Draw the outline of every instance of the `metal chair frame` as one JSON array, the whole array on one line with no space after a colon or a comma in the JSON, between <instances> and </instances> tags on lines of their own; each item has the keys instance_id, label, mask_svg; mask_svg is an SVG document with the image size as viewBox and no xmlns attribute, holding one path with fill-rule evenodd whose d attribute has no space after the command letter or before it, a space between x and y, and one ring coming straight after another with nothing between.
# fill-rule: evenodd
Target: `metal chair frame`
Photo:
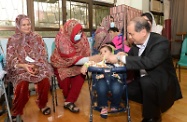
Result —
<instances>
[{"instance_id":1,"label":"metal chair frame","mask_svg":"<svg viewBox=\"0 0 187 122\"><path fill-rule=\"evenodd\" d=\"M93 91L94 93L93 89L94 91L93 84L93 78L91 79L88 74L87 72L88 85L90 94L90 115L89 122L93 122L93 114L94 102L94 98L93 93L94 95ZM127 113L127 121L130 122L131 122L130 109L130 107L128 97L128 92L127 87L126 80L122 82L124 83L123 86L126 97L125 102L125 110ZM105 74L103 75L106 76L104 75L109 75L111 76L113 72L112 69L105 69L99 68L102 69L98 71L101 73ZM93 74L97 74L98 72L92 71L89 66L88 71L89 72L91 72L92 74L92 76L94 75ZM125 75L123 75L125 79L126 77L126 72L120 72L120 73Z\"/></svg>"}]
</instances>

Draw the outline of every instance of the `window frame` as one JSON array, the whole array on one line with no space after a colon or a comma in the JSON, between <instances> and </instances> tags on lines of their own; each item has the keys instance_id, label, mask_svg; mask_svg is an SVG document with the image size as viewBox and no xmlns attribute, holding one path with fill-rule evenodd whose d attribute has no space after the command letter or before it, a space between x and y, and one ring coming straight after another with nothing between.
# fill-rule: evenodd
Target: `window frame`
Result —
<instances>
[{"instance_id":1,"label":"window frame","mask_svg":"<svg viewBox=\"0 0 187 122\"><path fill-rule=\"evenodd\" d=\"M67 21L66 14L67 11L66 6L66 1L78 2L83 3L87 3L88 5L88 15L89 27L85 29L86 28L82 29L86 32L90 32L90 37L93 30L93 24L92 26L93 20L93 5L98 5L108 7L114 7L114 4L113 4L102 2L90 0L61 0L62 6L62 18L63 24ZM28 16L31 20L32 30L35 31L59 31L59 28L55 28L45 27L47 28L41 27L35 27L35 25L34 20L35 22L34 15L34 0L26 0L27 10L27 14ZM15 27L8 27L0 26L0 31L14 31L15 29Z\"/></svg>"}]
</instances>

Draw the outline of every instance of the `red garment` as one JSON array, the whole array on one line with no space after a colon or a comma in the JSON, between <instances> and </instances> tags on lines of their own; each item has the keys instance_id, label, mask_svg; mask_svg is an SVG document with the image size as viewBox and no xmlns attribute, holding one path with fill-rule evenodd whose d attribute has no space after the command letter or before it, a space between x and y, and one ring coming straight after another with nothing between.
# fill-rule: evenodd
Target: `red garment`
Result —
<instances>
[{"instance_id":1,"label":"red garment","mask_svg":"<svg viewBox=\"0 0 187 122\"><path fill-rule=\"evenodd\" d=\"M51 66L48 62L47 58L46 47L45 49L45 44L41 36L31 31L30 32L26 34L21 31L20 29L20 25L23 19L24 20L31 20L25 15L18 15L16 19L16 31L14 35L9 38L7 46L6 64L6 68L7 74L6 76L7 80L12 82L15 88L17 84L24 79L25 80L31 82L36 83L47 77L47 78L51 78L51 77L53 74ZM22 68L15 68L16 63L17 64L32 64L37 66L39 71L38 74L34 75L35 76L32 75L24 69ZM32 63L26 60L26 56L27 58L28 56L34 60L36 61L34 62L32 62Z\"/></svg>"},{"instance_id":2,"label":"red garment","mask_svg":"<svg viewBox=\"0 0 187 122\"><path fill-rule=\"evenodd\" d=\"M23 110L25 106L26 102L27 103L29 99L30 94L29 96L29 92L28 85L29 87L29 82L25 81L21 81L16 87L14 93L14 98L13 102L12 115L14 116L21 115L23 114ZM36 91L38 95L37 101L36 102L38 106L40 109L45 107L48 101L48 92L50 88L49 80L50 79L46 78L41 81L35 84L37 88Z\"/></svg>"},{"instance_id":3,"label":"red garment","mask_svg":"<svg viewBox=\"0 0 187 122\"><path fill-rule=\"evenodd\" d=\"M82 34L82 35L80 40L76 42L74 40L75 35L80 31L82 30L82 26L75 20L69 20L69 21L65 23L64 27L62 27L56 36L55 41L55 49L51 57L51 62L53 66L53 67L57 68L58 72L59 72L59 76L61 80L66 79L64 78L75 76L81 74L80 70L81 66L78 66L74 65L77 61L84 57L86 57L90 56L90 49L88 41L86 36L83 31Z\"/></svg>"},{"instance_id":4,"label":"red garment","mask_svg":"<svg viewBox=\"0 0 187 122\"><path fill-rule=\"evenodd\" d=\"M110 25L109 16L105 17L104 17L102 21L101 26L97 27L96 31L95 32L95 38L94 49L98 50L100 47L102 45L108 42L112 42L112 39L109 33L108 32L109 27L110 29Z\"/></svg>"},{"instance_id":5,"label":"red garment","mask_svg":"<svg viewBox=\"0 0 187 122\"><path fill-rule=\"evenodd\" d=\"M85 75L80 74L76 76L72 77L68 77L63 80L61 80L58 74L59 73L55 71L56 73L57 79L60 89L62 89L62 90L64 97L67 100L64 102L73 102L73 103L77 100L81 90L83 84L85 80Z\"/></svg>"}]
</instances>

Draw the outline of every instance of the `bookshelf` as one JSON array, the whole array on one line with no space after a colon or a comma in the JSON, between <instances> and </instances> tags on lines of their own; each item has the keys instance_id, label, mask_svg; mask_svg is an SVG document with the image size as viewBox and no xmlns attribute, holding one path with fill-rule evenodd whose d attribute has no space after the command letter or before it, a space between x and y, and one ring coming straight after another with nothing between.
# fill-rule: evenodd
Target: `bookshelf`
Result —
<instances>
[{"instance_id":1,"label":"bookshelf","mask_svg":"<svg viewBox=\"0 0 187 122\"><path fill-rule=\"evenodd\" d=\"M154 16L155 20L157 24L163 25L164 21L164 11L163 13L164 9L163 0L150 0L150 9L149 7L150 13L151 11Z\"/></svg>"}]
</instances>

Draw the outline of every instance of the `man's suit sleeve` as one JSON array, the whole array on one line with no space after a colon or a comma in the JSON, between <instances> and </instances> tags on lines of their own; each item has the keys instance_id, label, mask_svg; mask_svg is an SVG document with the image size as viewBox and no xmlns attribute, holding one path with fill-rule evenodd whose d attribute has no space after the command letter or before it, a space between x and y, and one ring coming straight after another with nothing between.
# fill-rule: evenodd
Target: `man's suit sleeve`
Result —
<instances>
[{"instance_id":1,"label":"man's suit sleeve","mask_svg":"<svg viewBox=\"0 0 187 122\"><path fill-rule=\"evenodd\" d=\"M131 52L130 52L129 56L126 57L126 68L129 69L139 70L140 69L144 69L148 70L156 67L160 65L159 64L163 62L167 57L168 59L169 48L169 44L168 40L165 39L164 41L163 39L156 42L152 42L154 43L152 44L147 45L147 46L142 55L144 56L132 56L135 55ZM135 48L134 46L133 48ZM132 53L133 55L131 55ZM133 49L132 50L133 52Z\"/></svg>"}]
</instances>

